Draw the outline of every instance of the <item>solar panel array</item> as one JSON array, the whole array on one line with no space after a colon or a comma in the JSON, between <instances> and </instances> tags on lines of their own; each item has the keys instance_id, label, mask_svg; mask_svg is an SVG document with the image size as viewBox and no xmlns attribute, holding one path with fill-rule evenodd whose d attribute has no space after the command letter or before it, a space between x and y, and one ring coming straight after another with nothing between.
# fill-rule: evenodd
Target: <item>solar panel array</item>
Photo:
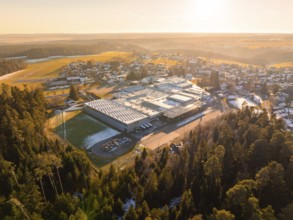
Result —
<instances>
[{"instance_id":1,"label":"solar panel array","mask_svg":"<svg viewBox=\"0 0 293 220\"><path fill-rule=\"evenodd\" d=\"M85 103L90 107L117 120L127 124L146 118L147 116L141 113L130 108L124 106L116 102L108 100L103 99L97 100L91 102Z\"/></svg>"}]
</instances>

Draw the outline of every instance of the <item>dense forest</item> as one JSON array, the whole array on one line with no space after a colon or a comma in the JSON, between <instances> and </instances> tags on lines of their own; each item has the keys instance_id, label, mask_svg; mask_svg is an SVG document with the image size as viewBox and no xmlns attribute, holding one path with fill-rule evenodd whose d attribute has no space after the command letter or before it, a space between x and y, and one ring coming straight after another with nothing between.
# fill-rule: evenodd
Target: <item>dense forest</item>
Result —
<instances>
[{"instance_id":1,"label":"dense forest","mask_svg":"<svg viewBox=\"0 0 293 220\"><path fill-rule=\"evenodd\" d=\"M88 160L84 152L59 141L47 138L45 126L46 116L46 104L41 91L24 89L23 91L3 85L0 99L0 219L116 219L120 217L124 219L198 219L220 220L245 219L267 220L280 219L285 220L293 218L293 140L292 133L286 132L281 121L272 116L270 121L265 111L261 113L249 108L236 112L228 113L208 124L198 126L184 137L183 142L184 148L173 154L167 148L154 152L144 150L135 160L134 164L122 170L118 167L111 166L107 172L94 168ZM134 205L127 208L123 205L131 199Z\"/></svg>"},{"instance_id":2,"label":"dense forest","mask_svg":"<svg viewBox=\"0 0 293 220\"><path fill-rule=\"evenodd\" d=\"M74 219L83 219L84 213L79 207L80 202L78 198L82 193L82 189L90 187L92 184L89 180L91 169L84 153L76 149L53 140L48 139L45 134L46 110L45 100L40 90L29 91L27 88L22 91L15 87L9 87L6 85L2 85L2 91L0 97L0 219L67 219L67 215Z\"/></svg>"},{"instance_id":3,"label":"dense forest","mask_svg":"<svg viewBox=\"0 0 293 220\"><path fill-rule=\"evenodd\" d=\"M26 68L27 64L21 59L4 60L2 60L0 58L0 76L3 75L20 70Z\"/></svg>"}]
</instances>

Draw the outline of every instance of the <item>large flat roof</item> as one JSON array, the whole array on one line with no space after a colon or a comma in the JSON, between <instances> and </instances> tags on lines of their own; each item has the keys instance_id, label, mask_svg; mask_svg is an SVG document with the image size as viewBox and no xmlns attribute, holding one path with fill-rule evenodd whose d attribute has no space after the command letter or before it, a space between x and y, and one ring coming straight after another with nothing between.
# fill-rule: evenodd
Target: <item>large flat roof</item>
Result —
<instances>
[{"instance_id":1,"label":"large flat roof","mask_svg":"<svg viewBox=\"0 0 293 220\"><path fill-rule=\"evenodd\" d=\"M192 99L191 97L185 96L178 94L174 94L170 96L169 95L168 99L172 99L179 102L183 103L191 101Z\"/></svg>"},{"instance_id":2,"label":"large flat roof","mask_svg":"<svg viewBox=\"0 0 293 220\"><path fill-rule=\"evenodd\" d=\"M104 99L100 99L98 100L97 100L86 103L86 105L93 109L111 117L125 124L128 124L147 118L147 116L135 110L113 101Z\"/></svg>"},{"instance_id":3,"label":"large flat roof","mask_svg":"<svg viewBox=\"0 0 293 220\"><path fill-rule=\"evenodd\" d=\"M171 119L178 117L193 110L195 110L201 107L201 102L197 102L192 104L191 104L187 106L178 106L171 109L165 110L164 116Z\"/></svg>"}]
</instances>

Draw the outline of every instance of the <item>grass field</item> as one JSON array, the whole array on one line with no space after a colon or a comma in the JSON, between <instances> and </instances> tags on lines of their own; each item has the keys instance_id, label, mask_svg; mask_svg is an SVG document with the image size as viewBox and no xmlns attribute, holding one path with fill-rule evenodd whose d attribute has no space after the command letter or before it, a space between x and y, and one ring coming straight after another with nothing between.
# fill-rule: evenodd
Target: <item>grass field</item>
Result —
<instances>
[{"instance_id":1,"label":"grass field","mask_svg":"<svg viewBox=\"0 0 293 220\"><path fill-rule=\"evenodd\" d=\"M148 64L147 63L159 64L163 64L167 66L174 66L178 64L179 64L179 62L175 60L172 60L164 58L160 58L156 59L149 59L144 61L144 63Z\"/></svg>"},{"instance_id":2,"label":"grass field","mask_svg":"<svg viewBox=\"0 0 293 220\"><path fill-rule=\"evenodd\" d=\"M235 61L220 59L209 59L202 57L201 58L203 59L210 62L217 64L233 64L238 65L243 67L254 66L256 65L252 65L245 63Z\"/></svg>"},{"instance_id":3,"label":"grass field","mask_svg":"<svg viewBox=\"0 0 293 220\"><path fill-rule=\"evenodd\" d=\"M73 145L79 148L83 148L88 149L95 144L106 139L117 135L119 132L109 127L90 116L83 112L79 111L75 111L73 112L64 112L64 117L65 123L63 124L62 114L57 115L50 119L50 127L55 129L55 131L61 138L65 139ZM90 154L91 160L98 166L102 166L115 160L116 158L111 159L105 158L100 157L96 155Z\"/></svg>"},{"instance_id":4,"label":"grass field","mask_svg":"<svg viewBox=\"0 0 293 220\"><path fill-rule=\"evenodd\" d=\"M47 124L48 128L60 137L60 138L65 139L70 143L76 147L81 148L86 148L94 145L94 144L111 137L115 136L120 133L86 114L80 110L77 111L65 112L62 117L62 113L54 116L49 119ZM129 162L133 162L137 155L137 151L132 151L135 146L131 146L127 151L115 156L112 155L108 157L100 156L95 154L91 151L87 151L89 157L93 163L98 167L106 167L107 170L109 164L113 163L120 167L127 166ZM63 121L65 121L65 125L64 127Z\"/></svg>"},{"instance_id":5,"label":"grass field","mask_svg":"<svg viewBox=\"0 0 293 220\"><path fill-rule=\"evenodd\" d=\"M293 46L293 42L291 41L265 41L261 42L261 41L259 42L241 42L245 48L253 49L270 48L292 47ZM238 45L241 46L241 45L242 44Z\"/></svg>"},{"instance_id":6,"label":"grass field","mask_svg":"<svg viewBox=\"0 0 293 220\"><path fill-rule=\"evenodd\" d=\"M59 73L60 68L69 63L79 61L90 61L90 60L98 62L105 62L110 61L114 59L122 59L126 61L131 61L133 58L131 53L125 52L105 52L100 54L94 55L76 57L55 59L43 62L28 64L27 68L21 71L16 72L9 75L5 75L5 77L0 78L1 83L5 83L11 85L18 86L22 88L24 83L30 87L36 87L41 85L43 81L53 78L57 77Z\"/></svg>"},{"instance_id":7,"label":"grass field","mask_svg":"<svg viewBox=\"0 0 293 220\"><path fill-rule=\"evenodd\" d=\"M56 127L55 130L59 136L63 138L65 137L69 142L75 146L82 148L89 148L96 143L101 141L106 138L108 138L119 133L115 130L103 124L97 120L86 114L77 110L77 113L73 112L63 112L67 120L64 125L62 122L62 114L59 115L59 122ZM58 121L58 117L54 120ZM69 116L65 115L69 114Z\"/></svg>"},{"instance_id":8,"label":"grass field","mask_svg":"<svg viewBox=\"0 0 293 220\"><path fill-rule=\"evenodd\" d=\"M54 129L55 129L60 126L62 126L63 121L67 122L69 120L81 113L81 111L74 111L70 112L66 112L63 116L65 117L63 119L61 114L57 115L55 115L52 117L48 119L48 122L49 128Z\"/></svg>"}]
</instances>

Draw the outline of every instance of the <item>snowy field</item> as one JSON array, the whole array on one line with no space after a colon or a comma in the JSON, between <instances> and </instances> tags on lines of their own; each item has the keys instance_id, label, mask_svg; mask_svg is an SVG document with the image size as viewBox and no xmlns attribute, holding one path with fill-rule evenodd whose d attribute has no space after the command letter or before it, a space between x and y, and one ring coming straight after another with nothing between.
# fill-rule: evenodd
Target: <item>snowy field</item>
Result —
<instances>
[{"instance_id":1,"label":"snowy field","mask_svg":"<svg viewBox=\"0 0 293 220\"><path fill-rule=\"evenodd\" d=\"M242 109L244 101L245 103L246 101L246 104L250 107L258 106L255 103L248 99L243 97L239 97L234 100L230 101L229 100L230 104L231 104L237 108L240 109Z\"/></svg>"},{"instance_id":2,"label":"snowy field","mask_svg":"<svg viewBox=\"0 0 293 220\"><path fill-rule=\"evenodd\" d=\"M97 143L105 140L114 136L119 135L117 134L121 133L115 130L110 128L106 128L106 129L91 135L85 138L83 142L83 147L87 149L90 149L93 145Z\"/></svg>"}]
</instances>

